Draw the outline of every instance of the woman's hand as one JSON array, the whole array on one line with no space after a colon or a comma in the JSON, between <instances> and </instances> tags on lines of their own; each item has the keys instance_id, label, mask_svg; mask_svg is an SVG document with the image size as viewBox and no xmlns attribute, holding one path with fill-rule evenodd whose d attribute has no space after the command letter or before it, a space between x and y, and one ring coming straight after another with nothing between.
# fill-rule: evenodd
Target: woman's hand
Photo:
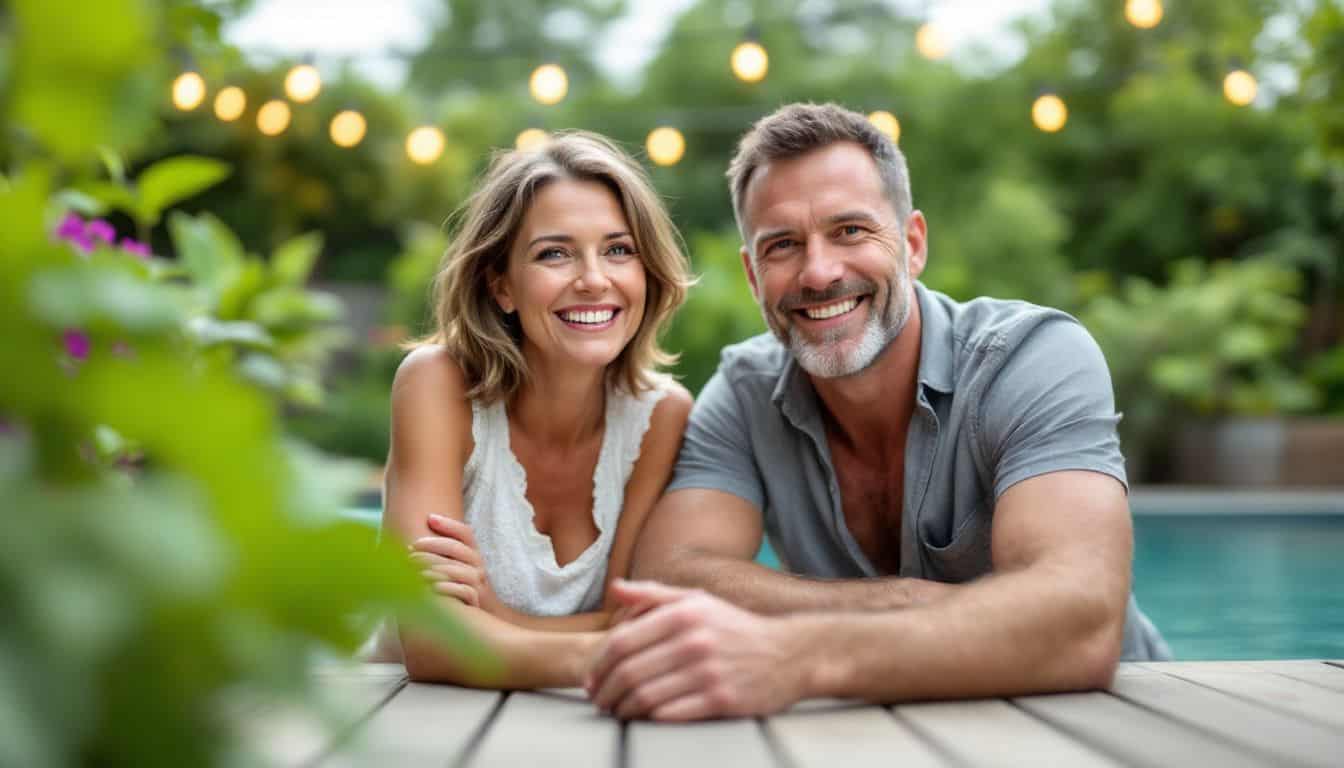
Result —
<instances>
[{"instance_id":1,"label":"woman's hand","mask_svg":"<svg viewBox=\"0 0 1344 768\"><path fill-rule=\"evenodd\" d=\"M439 515L430 515L428 521L429 529L436 535L419 538L410 547L412 561L422 567L422 576L429 581L437 593L453 597L466 604L482 608L491 612L498 602L489 584L487 574L470 526L461 521Z\"/></svg>"}]
</instances>

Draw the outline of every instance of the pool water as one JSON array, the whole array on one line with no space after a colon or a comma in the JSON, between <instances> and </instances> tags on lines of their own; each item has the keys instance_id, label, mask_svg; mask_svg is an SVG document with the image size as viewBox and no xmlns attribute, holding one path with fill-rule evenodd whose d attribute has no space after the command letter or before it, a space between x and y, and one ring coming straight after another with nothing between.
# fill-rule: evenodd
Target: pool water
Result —
<instances>
[{"instance_id":1,"label":"pool water","mask_svg":"<svg viewBox=\"0 0 1344 768\"><path fill-rule=\"evenodd\" d=\"M1296 515L1135 515L1134 591L1142 608L1158 626L1178 659L1223 659L1344 658L1344 515L1295 516Z\"/></svg>"}]
</instances>

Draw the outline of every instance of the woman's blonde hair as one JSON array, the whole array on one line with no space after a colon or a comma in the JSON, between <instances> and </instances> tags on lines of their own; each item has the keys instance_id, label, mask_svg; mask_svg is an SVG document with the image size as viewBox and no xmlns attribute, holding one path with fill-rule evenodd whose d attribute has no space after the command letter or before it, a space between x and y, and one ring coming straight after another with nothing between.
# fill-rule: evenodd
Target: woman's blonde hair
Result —
<instances>
[{"instance_id":1,"label":"woman's blonde hair","mask_svg":"<svg viewBox=\"0 0 1344 768\"><path fill-rule=\"evenodd\" d=\"M491 282L507 270L509 255L528 207L543 186L558 179L593 181L606 185L619 201L646 273L645 310L635 335L608 368L609 382L623 386L632 393L652 387L655 368L674 363L678 357L660 348L658 339L694 281L679 236L662 202L642 168L610 139L585 131L558 132L536 149L496 152L477 189L466 202L459 227L443 257L433 283L434 332L413 345L441 343L463 368L470 398L490 403L511 397L530 376L521 348L522 333L516 317L507 314L495 303Z\"/></svg>"}]
</instances>

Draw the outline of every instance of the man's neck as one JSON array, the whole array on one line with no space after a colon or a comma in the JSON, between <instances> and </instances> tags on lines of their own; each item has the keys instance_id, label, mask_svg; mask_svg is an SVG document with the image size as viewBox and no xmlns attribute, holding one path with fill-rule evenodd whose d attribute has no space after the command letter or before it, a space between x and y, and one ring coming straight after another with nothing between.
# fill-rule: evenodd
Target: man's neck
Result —
<instances>
[{"instance_id":1,"label":"man's neck","mask_svg":"<svg viewBox=\"0 0 1344 768\"><path fill-rule=\"evenodd\" d=\"M867 369L855 375L836 378L809 377L824 407L832 437L843 441L858 454L872 456L876 461L903 450L909 425L914 409L920 357L922 320L919 305L912 290L910 315L902 331Z\"/></svg>"}]
</instances>

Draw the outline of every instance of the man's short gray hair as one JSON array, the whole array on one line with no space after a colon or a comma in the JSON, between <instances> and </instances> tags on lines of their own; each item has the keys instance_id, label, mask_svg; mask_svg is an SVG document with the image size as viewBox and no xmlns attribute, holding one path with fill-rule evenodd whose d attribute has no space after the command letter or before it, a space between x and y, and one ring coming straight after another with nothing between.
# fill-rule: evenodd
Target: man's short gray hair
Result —
<instances>
[{"instance_id":1,"label":"man's short gray hair","mask_svg":"<svg viewBox=\"0 0 1344 768\"><path fill-rule=\"evenodd\" d=\"M904 155L892 140L860 114L835 104L794 103L783 107L757 121L741 140L727 172L735 217L742 236L746 239L743 205L746 189L754 173L762 166L772 161L796 157L839 141L852 141L864 147L874 159L888 199L896 212L898 223L903 229L912 211L909 176Z\"/></svg>"}]
</instances>

